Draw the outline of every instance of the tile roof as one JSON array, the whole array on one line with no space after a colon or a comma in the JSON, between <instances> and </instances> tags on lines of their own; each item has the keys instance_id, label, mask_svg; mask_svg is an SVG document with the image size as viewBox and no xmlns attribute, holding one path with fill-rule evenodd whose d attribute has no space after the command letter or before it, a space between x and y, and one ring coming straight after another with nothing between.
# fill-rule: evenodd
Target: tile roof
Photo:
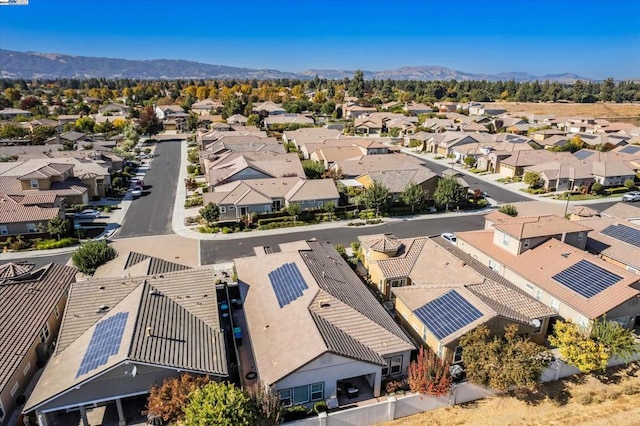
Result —
<instances>
[{"instance_id":1,"label":"tile roof","mask_svg":"<svg viewBox=\"0 0 640 426\"><path fill-rule=\"evenodd\" d=\"M574 158L572 154L568 152L553 152L546 150L536 150L532 151L517 151L502 161L502 164L517 167L533 166L534 165L554 161L570 161Z\"/></svg>"},{"instance_id":2,"label":"tile roof","mask_svg":"<svg viewBox=\"0 0 640 426\"><path fill-rule=\"evenodd\" d=\"M603 230L612 225L623 225L640 231L640 226L633 223L615 218L606 218L587 218L581 221L593 229L588 235L586 250L592 253L601 254L637 269L640 270L640 248L628 243L602 233Z\"/></svg>"},{"instance_id":3,"label":"tile roof","mask_svg":"<svg viewBox=\"0 0 640 426\"><path fill-rule=\"evenodd\" d=\"M349 160L339 161L334 164L334 168L340 168L345 177L355 177L363 175L369 172L374 172L394 170L415 170L421 168L431 171L426 168L423 161L412 156L402 153L396 153L394 154L372 155L367 155L357 160Z\"/></svg>"},{"instance_id":4,"label":"tile roof","mask_svg":"<svg viewBox=\"0 0 640 426\"><path fill-rule=\"evenodd\" d=\"M383 234L382 236L371 241L369 243L370 248L375 251L384 252L395 252L402 246L402 242L393 236Z\"/></svg>"},{"instance_id":5,"label":"tile roof","mask_svg":"<svg viewBox=\"0 0 640 426\"><path fill-rule=\"evenodd\" d=\"M425 243L427 241L427 237L420 237L412 239L402 240L402 246L395 258L377 260L377 263L384 277L388 279L403 277L407 277L413 269Z\"/></svg>"},{"instance_id":6,"label":"tile roof","mask_svg":"<svg viewBox=\"0 0 640 426\"><path fill-rule=\"evenodd\" d=\"M76 283L71 289L55 353L24 408L28 411L93 378L108 369L128 360L141 362L152 365L220 376L228 376L224 336L219 326L217 301L213 270L209 268L198 268L149 277L94 279ZM76 374L95 328L101 321L123 312L129 313L118 354L109 357L106 363L83 374Z\"/></svg>"},{"instance_id":7,"label":"tile roof","mask_svg":"<svg viewBox=\"0 0 640 426\"><path fill-rule=\"evenodd\" d=\"M301 241L280 246L281 251L252 257L235 259L239 281L249 287L245 302L245 311L258 374L265 383L273 384L325 353L333 353L361 361L382 365L380 357L390 354L411 350L415 347L367 288L330 244L313 241ZM295 300L280 308L268 277L269 272L281 266L285 262L293 262L300 272L308 288ZM296 345L289 344L295 339ZM280 350L286 345L287 351Z\"/></svg>"},{"instance_id":8,"label":"tile roof","mask_svg":"<svg viewBox=\"0 0 640 426\"><path fill-rule=\"evenodd\" d=\"M619 202L599 213L603 216L613 217L630 220L633 219L640 219L640 206L636 206L629 203Z\"/></svg>"},{"instance_id":9,"label":"tile roof","mask_svg":"<svg viewBox=\"0 0 640 426\"><path fill-rule=\"evenodd\" d=\"M0 223L4 224L46 221L58 216L61 210L57 207L41 207L37 205L24 205L23 203L17 202L9 196L0 194Z\"/></svg>"},{"instance_id":10,"label":"tile roof","mask_svg":"<svg viewBox=\"0 0 640 426\"><path fill-rule=\"evenodd\" d=\"M186 270L191 268L189 267L152 256L135 252L129 252L127 260L124 267L125 270L138 264L145 263L145 269L142 275L153 275Z\"/></svg>"},{"instance_id":11,"label":"tile roof","mask_svg":"<svg viewBox=\"0 0 640 426\"><path fill-rule=\"evenodd\" d=\"M285 199L289 202L293 202L313 200L339 199L340 196L333 179L301 179L285 194Z\"/></svg>"},{"instance_id":12,"label":"tile roof","mask_svg":"<svg viewBox=\"0 0 640 426\"><path fill-rule=\"evenodd\" d=\"M530 282L536 285L560 301L572 307L590 318L597 318L632 298L640 294L632 285L639 281L639 277L592 255L560 241L551 239L544 243L517 256L499 247L493 243L493 230L485 230L456 233L459 243L469 244ZM599 267L622 277L620 281L592 297L587 298L560 284L551 277L579 262L585 260Z\"/></svg>"},{"instance_id":13,"label":"tile roof","mask_svg":"<svg viewBox=\"0 0 640 426\"><path fill-rule=\"evenodd\" d=\"M583 232L587 232L591 229L577 221L570 221L561 217L553 215L547 215L545 216L536 216L526 217L504 218L495 223L494 227L499 230L517 239L559 235L564 233Z\"/></svg>"},{"instance_id":14,"label":"tile roof","mask_svg":"<svg viewBox=\"0 0 640 426\"><path fill-rule=\"evenodd\" d=\"M420 185L438 176L429 169L422 167L424 168L416 168L412 170L393 170L369 171L367 174L372 181L382 183L391 193L396 194L403 192L406 188L408 184L412 182Z\"/></svg>"},{"instance_id":15,"label":"tile roof","mask_svg":"<svg viewBox=\"0 0 640 426\"><path fill-rule=\"evenodd\" d=\"M8 263L3 266L0 287L0 347L0 391L4 391L11 377L38 338L38 334L57 304L74 281L77 269L52 263L32 271L33 265Z\"/></svg>"}]
</instances>

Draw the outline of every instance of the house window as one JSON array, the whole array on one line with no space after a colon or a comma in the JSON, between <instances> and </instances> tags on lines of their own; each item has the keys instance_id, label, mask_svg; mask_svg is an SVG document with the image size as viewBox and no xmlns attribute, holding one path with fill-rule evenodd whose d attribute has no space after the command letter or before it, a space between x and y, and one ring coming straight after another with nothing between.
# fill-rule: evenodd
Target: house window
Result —
<instances>
[{"instance_id":1,"label":"house window","mask_svg":"<svg viewBox=\"0 0 640 426\"><path fill-rule=\"evenodd\" d=\"M46 342L50 335L50 331L48 325L49 324L45 324L41 330L39 334L40 340L42 343Z\"/></svg>"},{"instance_id":2,"label":"house window","mask_svg":"<svg viewBox=\"0 0 640 426\"><path fill-rule=\"evenodd\" d=\"M543 293L539 288L536 293L536 300L541 301L543 296Z\"/></svg>"},{"instance_id":3,"label":"house window","mask_svg":"<svg viewBox=\"0 0 640 426\"><path fill-rule=\"evenodd\" d=\"M30 361L25 367L23 370L23 375L26 376L29 372L31 368L31 366Z\"/></svg>"},{"instance_id":4,"label":"house window","mask_svg":"<svg viewBox=\"0 0 640 426\"><path fill-rule=\"evenodd\" d=\"M586 328L589 324L588 319L581 315L579 315L577 321L578 325L579 325Z\"/></svg>"},{"instance_id":5,"label":"house window","mask_svg":"<svg viewBox=\"0 0 640 426\"><path fill-rule=\"evenodd\" d=\"M324 204L323 205L323 201L318 201L317 203L317 207L320 208L322 208Z\"/></svg>"},{"instance_id":6,"label":"house window","mask_svg":"<svg viewBox=\"0 0 640 426\"><path fill-rule=\"evenodd\" d=\"M220 206L220 213L226 213L226 206Z\"/></svg>"},{"instance_id":7,"label":"house window","mask_svg":"<svg viewBox=\"0 0 640 426\"><path fill-rule=\"evenodd\" d=\"M14 386L12 388L10 392L10 395L13 397L17 391L19 387L19 382L16 382Z\"/></svg>"},{"instance_id":8,"label":"house window","mask_svg":"<svg viewBox=\"0 0 640 426\"><path fill-rule=\"evenodd\" d=\"M291 390L292 389L286 389L279 391L280 400L283 407L292 406Z\"/></svg>"},{"instance_id":9,"label":"house window","mask_svg":"<svg viewBox=\"0 0 640 426\"><path fill-rule=\"evenodd\" d=\"M293 393L293 404L296 405L306 403L310 401L309 385L302 386L296 387L292 389Z\"/></svg>"},{"instance_id":10,"label":"house window","mask_svg":"<svg viewBox=\"0 0 640 426\"><path fill-rule=\"evenodd\" d=\"M317 383L311 385L311 400L314 401L323 400L324 398L324 383Z\"/></svg>"},{"instance_id":11,"label":"house window","mask_svg":"<svg viewBox=\"0 0 640 426\"><path fill-rule=\"evenodd\" d=\"M387 365L382 368L382 376L388 376L389 374L393 375L400 374L402 371L403 355L391 357L389 358L385 358Z\"/></svg>"},{"instance_id":12,"label":"house window","mask_svg":"<svg viewBox=\"0 0 640 426\"><path fill-rule=\"evenodd\" d=\"M497 272L499 272L501 267L501 265L493 260L494 259L489 259L488 267L493 270Z\"/></svg>"},{"instance_id":13,"label":"house window","mask_svg":"<svg viewBox=\"0 0 640 426\"><path fill-rule=\"evenodd\" d=\"M0 225L0 235L7 235L8 233L8 229L6 225Z\"/></svg>"},{"instance_id":14,"label":"house window","mask_svg":"<svg viewBox=\"0 0 640 426\"><path fill-rule=\"evenodd\" d=\"M510 239L509 235L505 234L503 234L502 244L505 246L508 246L509 244Z\"/></svg>"},{"instance_id":15,"label":"house window","mask_svg":"<svg viewBox=\"0 0 640 426\"><path fill-rule=\"evenodd\" d=\"M235 207L233 206L229 206L228 209L230 211L235 209Z\"/></svg>"},{"instance_id":16,"label":"house window","mask_svg":"<svg viewBox=\"0 0 640 426\"><path fill-rule=\"evenodd\" d=\"M528 290L533 294L535 289L535 288L532 284L528 283L525 284L525 285Z\"/></svg>"},{"instance_id":17,"label":"house window","mask_svg":"<svg viewBox=\"0 0 640 426\"><path fill-rule=\"evenodd\" d=\"M30 187L33 189L37 189L39 188L39 184L37 179L30 179Z\"/></svg>"},{"instance_id":18,"label":"house window","mask_svg":"<svg viewBox=\"0 0 640 426\"><path fill-rule=\"evenodd\" d=\"M58 306L56 305L54 308L54 313L57 319L58 317L59 319L60 314Z\"/></svg>"},{"instance_id":19,"label":"house window","mask_svg":"<svg viewBox=\"0 0 640 426\"><path fill-rule=\"evenodd\" d=\"M453 362L453 364L459 363L463 361L462 355L463 351L463 350L462 346L456 346L454 353Z\"/></svg>"},{"instance_id":20,"label":"house window","mask_svg":"<svg viewBox=\"0 0 640 426\"><path fill-rule=\"evenodd\" d=\"M264 212L269 213L271 210L271 206L266 205L265 207L264 205Z\"/></svg>"},{"instance_id":21,"label":"house window","mask_svg":"<svg viewBox=\"0 0 640 426\"><path fill-rule=\"evenodd\" d=\"M444 352L444 350L445 346L440 343L438 345L438 349L437 354L439 358L443 358Z\"/></svg>"},{"instance_id":22,"label":"house window","mask_svg":"<svg viewBox=\"0 0 640 426\"><path fill-rule=\"evenodd\" d=\"M560 305L559 301L554 298L551 299L550 307L556 311L556 312L559 311L559 307Z\"/></svg>"},{"instance_id":23,"label":"house window","mask_svg":"<svg viewBox=\"0 0 640 426\"><path fill-rule=\"evenodd\" d=\"M26 225L28 233L33 233L37 232L37 229L35 224L33 223L27 223Z\"/></svg>"}]
</instances>

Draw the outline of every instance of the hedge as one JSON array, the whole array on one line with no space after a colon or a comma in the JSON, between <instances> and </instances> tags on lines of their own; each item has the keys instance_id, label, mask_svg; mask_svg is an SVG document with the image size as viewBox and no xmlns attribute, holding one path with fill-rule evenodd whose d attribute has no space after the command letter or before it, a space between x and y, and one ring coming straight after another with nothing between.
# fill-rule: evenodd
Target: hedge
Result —
<instances>
[{"instance_id":1,"label":"hedge","mask_svg":"<svg viewBox=\"0 0 640 426\"><path fill-rule=\"evenodd\" d=\"M282 216L284 217L267 218L263 219L259 219L257 222L258 226L267 225L272 223L293 222L295 218L292 216Z\"/></svg>"},{"instance_id":2,"label":"hedge","mask_svg":"<svg viewBox=\"0 0 640 426\"><path fill-rule=\"evenodd\" d=\"M629 191L629 189L625 187L618 187L616 188L609 188L605 190L608 195L620 194L625 193Z\"/></svg>"},{"instance_id":3,"label":"hedge","mask_svg":"<svg viewBox=\"0 0 640 426\"><path fill-rule=\"evenodd\" d=\"M60 248L66 247L78 244L79 240L76 238L62 238L64 239L57 240L49 239L51 240L46 240L39 242L36 246L37 250L44 250Z\"/></svg>"},{"instance_id":4,"label":"hedge","mask_svg":"<svg viewBox=\"0 0 640 426\"><path fill-rule=\"evenodd\" d=\"M303 226L307 225L307 223L302 221L292 222L294 221L288 221L286 222L274 222L264 225L260 225L258 226L258 230L265 230L283 228L292 227Z\"/></svg>"}]
</instances>

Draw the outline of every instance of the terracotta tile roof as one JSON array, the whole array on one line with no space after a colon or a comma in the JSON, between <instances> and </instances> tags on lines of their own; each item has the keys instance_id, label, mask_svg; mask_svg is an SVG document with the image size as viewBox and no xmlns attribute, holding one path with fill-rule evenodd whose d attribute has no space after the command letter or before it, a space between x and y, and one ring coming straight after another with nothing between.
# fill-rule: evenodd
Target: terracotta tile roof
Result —
<instances>
[{"instance_id":1,"label":"terracotta tile roof","mask_svg":"<svg viewBox=\"0 0 640 426\"><path fill-rule=\"evenodd\" d=\"M273 384L327 352L382 366L381 356L411 350L415 347L367 288L330 244L313 241L300 241L279 246L281 251L252 257L238 258L235 262L239 280L249 286L245 303L245 312L258 374L265 383ZM268 274L286 263L293 263L300 273L306 286L300 297L281 307L277 301ZM281 351L285 345L288 349Z\"/></svg>"},{"instance_id":2,"label":"terracotta tile roof","mask_svg":"<svg viewBox=\"0 0 640 426\"><path fill-rule=\"evenodd\" d=\"M9 281L17 278L29 272L34 268L35 264L23 263L16 263L10 262L0 266L0 284L4 283L5 281Z\"/></svg>"},{"instance_id":3,"label":"terracotta tile roof","mask_svg":"<svg viewBox=\"0 0 640 426\"><path fill-rule=\"evenodd\" d=\"M631 219L640 219L640 206L636 206L629 203L619 202L612 206L602 211L600 215L605 216L613 217L630 220Z\"/></svg>"},{"instance_id":4,"label":"terracotta tile roof","mask_svg":"<svg viewBox=\"0 0 640 426\"><path fill-rule=\"evenodd\" d=\"M0 283L0 343L0 389L6 389L10 379L24 359L24 355L28 353L30 348L38 338L38 334L58 303L75 279L76 268L54 264L49 264L36 270L30 270L34 265L16 264L3 265L3 279ZM18 274L14 279L10 278L12 274Z\"/></svg>"},{"instance_id":5,"label":"terracotta tile roof","mask_svg":"<svg viewBox=\"0 0 640 426\"><path fill-rule=\"evenodd\" d=\"M21 180L26 179L37 179L48 178L54 176L59 176L68 171L73 169L73 165L67 164L62 164L50 163L32 171L17 178Z\"/></svg>"},{"instance_id":6,"label":"terracotta tile roof","mask_svg":"<svg viewBox=\"0 0 640 426\"><path fill-rule=\"evenodd\" d=\"M640 226L633 223L615 218L588 218L581 221L593 229L588 235L586 248L589 252L597 254L602 254L610 258L632 267L640 271L640 248L602 233L603 230L610 226L623 225L640 231Z\"/></svg>"},{"instance_id":7,"label":"terracotta tile roof","mask_svg":"<svg viewBox=\"0 0 640 426\"><path fill-rule=\"evenodd\" d=\"M390 279L409 276L415 265L425 243L429 239L426 236L402 241L403 246L397 256L389 259L378 260L377 263L383 275L386 279Z\"/></svg>"},{"instance_id":8,"label":"terracotta tile roof","mask_svg":"<svg viewBox=\"0 0 640 426\"><path fill-rule=\"evenodd\" d=\"M639 296L640 292L631 286L639 281L639 277L583 251L554 239L548 241L517 256L499 247L493 243L493 230L461 232L456 234L460 245L460 241L479 250L530 282L541 288L559 301L568 305L590 318L597 318L634 297ZM622 277L618 282L590 298L586 298L554 280L553 276L578 263L581 259Z\"/></svg>"},{"instance_id":9,"label":"terracotta tile roof","mask_svg":"<svg viewBox=\"0 0 640 426\"><path fill-rule=\"evenodd\" d=\"M438 176L428 168L416 168L411 170L395 170L369 171L367 174L371 180L382 184L393 194L398 194L405 190L408 184L412 182L420 185Z\"/></svg>"},{"instance_id":10,"label":"terracotta tile roof","mask_svg":"<svg viewBox=\"0 0 640 426\"><path fill-rule=\"evenodd\" d=\"M301 179L285 194L285 199L289 202L295 202L313 200L339 199L339 193L333 180L334 179L313 179L309 180L305 179Z\"/></svg>"},{"instance_id":11,"label":"terracotta tile roof","mask_svg":"<svg viewBox=\"0 0 640 426\"><path fill-rule=\"evenodd\" d=\"M599 215L599 212L596 210L587 206L573 206L569 209L569 213L579 216L584 217L590 217Z\"/></svg>"},{"instance_id":12,"label":"terracotta tile roof","mask_svg":"<svg viewBox=\"0 0 640 426\"><path fill-rule=\"evenodd\" d=\"M495 223L494 227L519 240L525 238L529 238L558 235L563 233L582 232L588 232L590 229L579 222L569 220L553 215L545 216L517 217L509 219L504 218L500 219Z\"/></svg>"},{"instance_id":13,"label":"terracotta tile roof","mask_svg":"<svg viewBox=\"0 0 640 426\"><path fill-rule=\"evenodd\" d=\"M369 247L373 250L381 252L388 252L392 251L395 252L401 247L402 243L396 238L391 238L391 236L385 234L380 238L371 242Z\"/></svg>"},{"instance_id":14,"label":"terracotta tile roof","mask_svg":"<svg viewBox=\"0 0 640 426\"><path fill-rule=\"evenodd\" d=\"M0 194L0 223L4 224L21 222L44 221L52 219L60 214L60 209L57 207L40 207L36 205L24 205L14 200L8 196Z\"/></svg>"}]
</instances>

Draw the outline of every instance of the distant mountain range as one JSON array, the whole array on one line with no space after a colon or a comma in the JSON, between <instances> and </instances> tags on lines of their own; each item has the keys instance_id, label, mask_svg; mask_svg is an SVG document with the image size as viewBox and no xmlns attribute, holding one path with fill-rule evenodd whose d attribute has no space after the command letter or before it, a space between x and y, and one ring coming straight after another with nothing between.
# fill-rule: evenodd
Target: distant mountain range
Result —
<instances>
[{"instance_id":1,"label":"distant mountain range","mask_svg":"<svg viewBox=\"0 0 640 426\"><path fill-rule=\"evenodd\" d=\"M270 69L256 69L206 64L192 61L164 59L148 60L135 60L67 55L54 53L23 52L0 49L0 78L23 78L27 79L40 78L93 78L186 79L275 79L279 78L302 79L310 79L317 75L321 78L332 79L341 79L353 76L354 70L311 69L297 73ZM440 66L405 66L393 70L375 71L363 71L365 79L422 80L473 80L502 81L511 80L520 81L549 80L564 83L571 83L579 79L584 81L589 79L572 73L554 74L535 76L525 72L505 72L497 74L482 74L463 72Z\"/></svg>"}]
</instances>

